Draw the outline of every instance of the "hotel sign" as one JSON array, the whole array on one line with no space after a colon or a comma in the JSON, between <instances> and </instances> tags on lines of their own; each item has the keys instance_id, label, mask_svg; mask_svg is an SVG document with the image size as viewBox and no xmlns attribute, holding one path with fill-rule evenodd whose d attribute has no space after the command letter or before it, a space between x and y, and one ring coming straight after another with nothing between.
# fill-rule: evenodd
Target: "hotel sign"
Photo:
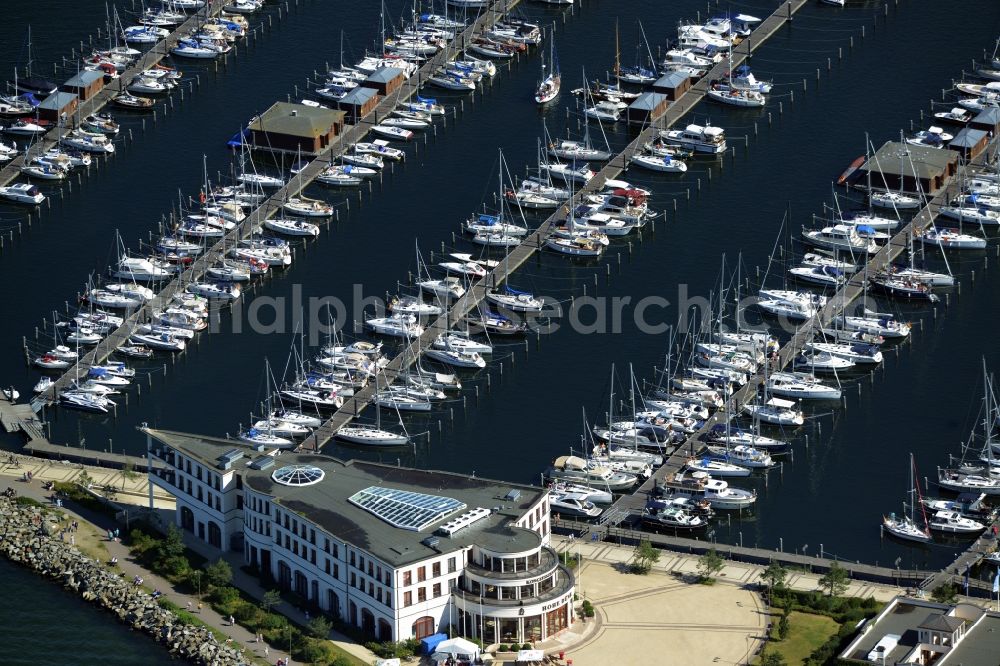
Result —
<instances>
[{"instance_id":1,"label":"hotel sign","mask_svg":"<svg viewBox=\"0 0 1000 666\"><path fill-rule=\"evenodd\" d=\"M567 593L567 594L555 601L545 604L541 608L541 612L546 612L560 607L565 604L570 597L571 593Z\"/></svg>"}]
</instances>

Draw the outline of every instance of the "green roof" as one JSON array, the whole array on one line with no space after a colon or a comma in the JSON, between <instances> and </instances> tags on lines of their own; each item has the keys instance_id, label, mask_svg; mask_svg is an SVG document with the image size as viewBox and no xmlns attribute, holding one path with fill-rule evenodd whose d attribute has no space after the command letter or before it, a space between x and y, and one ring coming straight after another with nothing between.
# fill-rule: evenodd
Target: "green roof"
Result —
<instances>
[{"instance_id":1,"label":"green roof","mask_svg":"<svg viewBox=\"0 0 1000 666\"><path fill-rule=\"evenodd\" d=\"M306 105L281 102L277 102L263 114L258 117L251 122L248 129L253 131L311 138L327 134L333 126L343 122L344 112Z\"/></svg>"}]
</instances>

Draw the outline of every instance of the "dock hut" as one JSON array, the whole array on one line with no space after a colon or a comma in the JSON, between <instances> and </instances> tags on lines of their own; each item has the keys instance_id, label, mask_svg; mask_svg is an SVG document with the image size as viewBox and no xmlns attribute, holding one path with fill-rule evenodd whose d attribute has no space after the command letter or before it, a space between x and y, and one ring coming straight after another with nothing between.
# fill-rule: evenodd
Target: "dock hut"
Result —
<instances>
[{"instance_id":1,"label":"dock hut","mask_svg":"<svg viewBox=\"0 0 1000 666\"><path fill-rule=\"evenodd\" d=\"M40 119L58 123L61 118L68 118L74 114L77 108L79 100L75 94L67 92L56 92L45 98L36 108L37 114Z\"/></svg>"},{"instance_id":2,"label":"dock hut","mask_svg":"<svg viewBox=\"0 0 1000 666\"><path fill-rule=\"evenodd\" d=\"M406 79L405 72L400 69L392 67L383 67L374 71L364 82L364 87L371 88L377 90L380 95L387 96L393 93L401 87Z\"/></svg>"},{"instance_id":3,"label":"dock hut","mask_svg":"<svg viewBox=\"0 0 1000 666\"><path fill-rule=\"evenodd\" d=\"M253 148L276 151L299 152L308 155L315 155L327 148L343 128L345 114L341 111L292 103L278 102L251 122L248 128L250 142Z\"/></svg>"},{"instance_id":4,"label":"dock hut","mask_svg":"<svg viewBox=\"0 0 1000 666\"><path fill-rule=\"evenodd\" d=\"M948 143L948 148L960 153L965 160L972 160L985 150L989 142L990 134L985 130L966 127L957 133L954 139Z\"/></svg>"},{"instance_id":5,"label":"dock hut","mask_svg":"<svg viewBox=\"0 0 1000 666\"><path fill-rule=\"evenodd\" d=\"M1000 108L996 107L990 107L977 114L969 123L969 128L982 130L995 135L1000 128Z\"/></svg>"},{"instance_id":6,"label":"dock hut","mask_svg":"<svg viewBox=\"0 0 1000 666\"><path fill-rule=\"evenodd\" d=\"M643 92L626 110L626 119L629 124L640 125L650 124L653 120L663 114L671 102L666 95L656 92Z\"/></svg>"},{"instance_id":7,"label":"dock hut","mask_svg":"<svg viewBox=\"0 0 1000 666\"><path fill-rule=\"evenodd\" d=\"M675 101L681 97L691 86L691 81L690 77L683 73L675 71L666 73L653 84L653 91L667 96L668 100Z\"/></svg>"},{"instance_id":8,"label":"dock hut","mask_svg":"<svg viewBox=\"0 0 1000 666\"><path fill-rule=\"evenodd\" d=\"M943 186L946 180L956 173L960 156L958 152L945 148L934 148L889 141L885 143L872 157L855 172L857 181L864 182L870 174L873 186L895 190L901 189L908 192L916 192L918 183L924 194L936 195Z\"/></svg>"},{"instance_id":9,"label":"dock hut","mask_svg":"<svg viewBox=\"0 0 1000 666\"><path fill-rule=\"evenodd\" d=\"M60 88L61 91L74 94L78 97L80 101L85 101L92 98L100 92L104 85L104 73L100 71L90 70L83 70L64 83Z\"/></svg>"},{"instance_id":10,"label":"dock hut","mask_svg":"<svg viewBox=\"0 0 1000 666\"><path fill-rule=\"evenodd\" d=\"M370 112L379 104L380 97L377 89L360 86L353 89L345 95L342 99L338 101L338 108L345 112L349 122L356 124L366 115Z\"/></svg>"}]
</instances>

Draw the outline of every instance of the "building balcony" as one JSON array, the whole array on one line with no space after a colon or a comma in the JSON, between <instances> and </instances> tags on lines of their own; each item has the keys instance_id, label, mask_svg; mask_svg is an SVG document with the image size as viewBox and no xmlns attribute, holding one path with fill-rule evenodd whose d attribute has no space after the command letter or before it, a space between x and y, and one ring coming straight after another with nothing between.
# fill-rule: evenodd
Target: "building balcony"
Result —
<instances>
[{"instance_id":1,"label":"building balcony","mask_svg":"<svg viewBox=\"0 0 1000 666\"><path fill-rule=\"evenodd\" d=\"M528 608L552 601L572 591L575 584L575 578L571 571L564 566L558 565L555 586L535 596L517 599L500 599L493 597L480 596L480 594L465 590L460 587L455 588L454 593L468 604L481 605L487 614L490 608L507 609L522 607Z\"/></svg>"},{"instance_id":2,"label":"building balcony","mask_svg":"<svg viewBox=\"0 0 1000 666\"><path fill-rule=\"evenodd\" d=\"M557 566L559 561L557 553L551 548L544 546L539 550L539 563L535 566L526 569L515 571L499 571L484 567L474 562L469 562L465 567L465 574L478 580L503 583L513 583L526 581L551 574Z\"/></svg>"}]
</instances>

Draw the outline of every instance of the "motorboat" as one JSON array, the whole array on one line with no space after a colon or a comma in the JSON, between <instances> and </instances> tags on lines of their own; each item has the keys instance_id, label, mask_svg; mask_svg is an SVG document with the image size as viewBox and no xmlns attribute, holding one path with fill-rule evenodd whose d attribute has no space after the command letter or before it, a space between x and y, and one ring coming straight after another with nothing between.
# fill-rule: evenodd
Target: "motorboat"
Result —
<instances>
[{"instance_id":1,"label":"motorboat","mask_svg":"<svg viewBox=\"0 0 1000 666\"><path fill-rule=\"evenodd\" d=\"M963 515L957 512L942 510L936 512L928 518L928 526L932 531L936 531L959 535L965 535L978 534L986 529L986 525Z\"/></svg>"},{"instance_id":2,"label":"motorboat","mask_svg":"<svg viewBox=\"0 0 1000 666\"><path fill-rule=\"evenodd\" d=\"M420 281L418 284L422 290L440 297L454 299L460 298L466 293L466 289L458 278L450 276L440 279L431 279Z\"/></svg>"},{"instance_id":3,"label":"motorboat","mask_svg":"<svg viewBox=\"0 0 1000 666\"><path fill-rule=\"evenodd\" d=\"M376 172L383 170L385 166L385 163L382 156L376 154L372 154L357 152L352 153L346 153L340 156L340 160L343 164L370 169Z\"/></svg>"},{"instance_id":4,"label":"motorboat","mask_svg":"<svg viewBox=\"0 0 1000 666\"><path fill-rule=\"evenodd\" d=\"M143 333L136 331L131 334L129 338L129 343L153 350L176 352L184 351L186 347L186 340L181 338L176 337L164 332L160 333Z\"/></svg>"},{"instance_id":5,"label":"motorboat","mask_svg":"<svg viewBox=\"0 0 1000 666\"><path fill-rule=\"evenodd\" d=\"M52 128L52 125L46 121L22 118L3 128L3 131L11 135L32 137L44 134Z\"/></svg>"},{"instance_id":6,"label":"motorboat","mask_svg":"<svg viewBox=\"0 0 1000 666\"><path fill-rule=\"evenodd\" d=\"M415 116L410 112L393 111L394 117L383 118L378 127L386 128L388 127L400 129L399 128L410 130L426 130L431 124L429 120L423 119ZM400 115L405 113L409 115Z\"/></svg>"},{"instance_id":7,"label":"motorboat","mask_svg":"<svg viewBox=\"0 0 1000 666\"><path fill-rule=\"evenodd\" d=\"M432 347L424 351L425 357L450 366L460 368L481 369L486 367L486 361L478 352L447 348L443 349L439 349Z\"/></svg>"},{"instance_id":8,"label":"motorboat","mask_svg":"<svg viewBox=\"0 0 1000 666\"><path fill-rule=\"evenodd\" d=\"M468 77L442 69L440 69L428 76L427 83L446 90L465 91L471 91L476 89L476 81Z\"/></svg>"},{"instance_id":9,"label":"motorboat","mask_svg":"<svg viewBox=\"0 0 1000 666\"><path fill-rule=\"evenodd\" d=\"M713 425L706 435L708 440L725 444L731 448L737 446L744 446L765 451L779 452L790 448L788 442L761 435L753 429L744 429L731 427L723 422Z\"/></svg>"},{"instance_id":10,"label":"motorboat","mask_svg":"<svg viewBox=\"0 0 1000 666\"><path fill-rule=\"evenodd\" d=\"M350 164L344 165L332 165L328 167L316 177L317 182L327 185L343 187L347 187L360 186L364 181L366 177L365 172L367 168L357 166ZM367 169L374 174L375 170Z\"/></svg>"},{"instance_id":11,"label":"motorboat","mask_svg":"<svg viewBox=\"0 0 1000 666\"><path fill-rule=\"evenodd\" d=\"M505 235L518 237L526 235L528 231L525 227L504 221L502 215L492 215L483 213L470 218L464 223L464 231L475 234L482 233L501 233Z\"/></svg>"},{"instance_id":12,"label":"motorboat","mask_svg":"<svg viewBox=\"0 0 1000 666\"><path fill-rule=\"evenodd\" d=\"M370 128L372 132L391 139L405 141L409 141L415 136L413 131L395 125L387 124L384 119L380 124L375 125Z\"/></svg>"},{"instance_id":13,"label":"motorboat","mask_svg":"<svg viewBox=\"0 0 1000 666\"><path fill-rule=\"evenodd\" d=\"M137 344L128 344L119 346L115 349L115 353L129 358L148 359L153 357L153 350L145 345Z\"/></svg>"},{"instance_id":14,"label":"motorboat","mask_svg":"<svg viewBox=\"0 0 1000 666\"><path fill-rule=\"evenodd\" d=\"M644 508L640 520L649 527L666 527L674 529L699 529L708 526L708 520L703 516L695 515L680 507L673 506L656 507L656 506Z\"/></svg>"},{"instance_id":15,"label":"motorboat","mask_svg":"<svg viewBox=\"0 0 1000 666\"><path fill-rule=\"evenodd\" d=\"M587 498L586 494L581 494L570 492L554 492L550 490L549 495L549 502L550 512L560 515L565 515L588 518L594 518L600 515L604 511Z\"/></svg>"},{"instance_id":16,"label":"motorboat","mask_svg":"<svg viewBox=\"0 0 1000 666\"><path fill-rule=\"evenodd\" d=\"M713 459L751 469L768 469L774 467L776 464L770 455L764 451L743 445L738 445L731 447L707 446L706 450Z\"/></svg>"},{"instance_id":17,"label":"motorboat","mask_svg":"<svg viewBox=\"0 0 1000 666\"><path fill-rule=\"evenodd\" d=\"M115 408L115 403L103 395L73 390L63 391L59 396L59 405L68 408L91 412L102 413L108 413L110 408Z\"/></svg>"},{"instance_id":18,"label":"motorboat","mask_svg":"<svg viewBox=\"0 0 1000 666\"><path fill-rule=\"evenodd\" d=\"M411 339L420 337L424 331L424 327L418 323L416 318L411 315L392 315L388 317L365 319L364 326L376 334Z\"/></svg>"},{"instance_id":19,"label":"motorboat","mask_svg":"<svg viewBox=\"0 0 1000 666\"><path fill-rule=\"evenodd\" d=\"M35 163L31 164L26 164L20 167L20 173L30 178L41 180L63 180L67 178L68 174L65 169L50 164L40 163Z\"/></svg>"},{"instance_id":20,"label":"motorboat","mask_svg":"<svg viewBox=\"0 0 1000 666\"><path fill-rule=\"evenodd\" d=\"M766 389L770 395L796 399L839 400L841 396L841 389L827 385L810 373L798 372L777 372L772 374L767 378Z\"/></svg>"},{"instance_id":21,"label":"motorboat","mask_svg":"<svg viewBox=\"0 0 1000 666\"><path fill-rule=\"evenodd\" d=\"M811 230L803 229L802 235L810 244L834 250L852 253L873 254L878 252L879 246L873 239L860 236L858 231L865 228L846 224L839 224L832 226L825 227L819 230Z\"/></svg>"},{"instance_id":22,"label":"motorboat","mask_svg":"<svg viewBox=\"0 0 1000 666\"><path fill-rule=\"evenodd\" d=\"M445 269L449 273L455 273L477 279L486 277L487 273L487 269L479 263L471 261L447 261L438 263L438 266Z\"/></svg>"},{"instance_id":23,"label":"motorboat","mask_svg":"<svg viewBox=\"0 0 1000 666\"><path fill-rule=\"evenodd\" d=\"M18 203L36 205L41 204L46 198L37 187L28 183L16 183L9 186L0 186L0 198Z\"/></svg>"},{"instance_id":24,"label":"motorboat","mask_svg":"<svg viewBox=\"0 0 1000 666\"><path fill-rule=\"evenodd\" d=\"M220 53L217 49L211 47L202 42L191 39L180 39L174 46L170 48L170 54L176 57L196 59L216 59Z\"/></svg>"},{"instance_id":25,"label":"motorboat","mask_svg":"<svg viewBox=\"0 0 1000 666\"><path fill-rule=\"evenodd\" d=\"M550 483L547 487L550 493L573 493L581 497L586 500L596 504L609 504L613 502L613 494L608 491L596 488L560 481Z\"/></svg>"},{"instance_id":26,"label":"motorboat","mask_svg":"<svg viewBox=\"0 0 1000 666\"><path fill-rule=\"evenodd\" d=\"M682 160L673 158L669 155L659 156L644 154L636 154L630 160L630 164L654 171L672 173L683 173L687 171L687 164Z\"/></svg>"},{"instance_id":27,"label":"motorboat","mask_svg":"<svg viewBox=\"0 0 1000 666\"><path fill-rule=\"evenodd\" d=\"M933 226L920 233L918 237L921 242L945 249L974 250L985 249L987 245L986 239L975 236L960 233L947 229L939 229Z\"/></svg>"},{"instance_id":28,"label":"motorboat","mask_svg":"<svg viewBox=\"0 0 1000 666\"><path fill-rule=\"evenodd\" d=\"M583 112L586 117L606 123L613 123L618 122L621 118L621 114L620 110L615 103L604 100L598 101L593 105L586 107Z\"/></svg>"},{"instance_id":29,"label":"motorboat","mask_svg":"<svg viewBox=\"0 0 1000 666\"><path fill-rule=\"evenodd\" d=\"M155 103L154 99L138 96L123 92L112 98L111 103L122 108L140 111L151 111Z\"/></svg>"},{"instance_id":30,"label":"motorboat","mask_svg":"<svg viewBox=\"0 0 1000 666\"><path fill-rule=\"evenodd\" d=\"M546 240L545 247L559 253L579 257L599 257L604 251L605 246L599 242L586 237L578 236L570 238L563 238L553 236Z\"/></svg>"},{"instance_id":31,"label":"motorboat","mask_svg":"<svg viewBox=\"0 0 1000 666\"><path fill-rule=\"evenodd\" d=\"M355 154L369 154L379 156L380 158L389 159L395 161L401 161L405 159L405 151L390 146L386 140L377 139L371 142L359 142L353 145Z\"/></svg>"},{"instance_id":32,"label":"motorboat","mask_svg":"<svg viewBox=\"0 0 1000 666\"><path fill-rule=\"evenodd\" d=\"M187 292L204 298L221 300L226 301L236 301L241 295L241 288L238 284L213 282L191 282L186 287Z\"/></svg>"},{"instance_id":33,"label":"motorboat","mask_svg":"<svg viewBox=\"0 0 1000 666\"><path fill-rule=\"evenodd\" d=\"M838 269L825 266L797 266L789 269L789 274L793 279L824 287L829 287L834 289L838 288L846 283L848 278L843 272Z\"/></svg>"},{"instance_id":34,"label":"motorboat","mask_svg":"<svg viewBox=\"0 0 1000 666\"><path fill-rule=\"evenodd\" d=\"M302 438L307 436L312 432L311 428L301 424L283 420L272 417L256 421L251 428L259 431L263 431L280 437L297 438Z\"/></svg>"},{"instance_id":35,"label":"motorboat","mask_svg":"<svg viewBox=\"0 0 1000 666\"><path fill-rule=\"evenodd\" d=\"M616 472L606 467L593 465L584 459L576 456L559 456L547 472L549 478L559 481L564 481L587 486L592 486L614 492L623 492L632 488L638 480L635 475L622 472Z\"/></svg>"},{"instance_id":36,"label":"motorboat","mask_svg":"<svg viewBox=\"0 0 1000 666\"><path fill-rule=\"evenodd\" d=\"M520 237L500 232L477 232L470 240L475 244L490 247L497 247L508 248L517 246L523 241Z\"/></svg>"},{"instance_id":37,"label":"motorboat","mask_svg":"<svg viewBox=\"0 0 1000 666\"><path fill-rule=\"evenodd\" d=\"M169 30L152 25L138 25L128 27L124 29L124 38L126 43L131 44L154 44L170 34Z\"/></svg>"},{"instance_id":38,"label":"motorboat","mask_svg":"<svg viewBox=\"0 0 1000 666\"><path fill-rule=\"evenodd\" d=\"M659 135L665 143L696 152L715 154L723 153L727 148L724 130L717 127L691 124L681 130L662 130Z\"/></svg>"},{"instance_id":39,"label":"motorboat","mask_svg":"<svg viewBox=\"0 0 1000 666\"><path fill-rule=\"evenodd\" d=\"M946 132L941 128L936 126L932 126L928 129L918 131L912 136L904 138L907 144L922 146L940 149L944 148L946 144L955 137L951 134Z\"/></svg>"},{"instance_id":40,"label":"motorboat","mask_svg":"<svg viewBox=\"0 0 1000 666\"><path fill-rule=\"evenodd\" d=\"M754 491L731 487L726 481L713 477L706 471L693 471L689 474L682 472L674 479L681 487L673 489L674 494L685 494L697 500L707 500L712 509L725 510L738 510L748 508L756 502L757 497Z\"/></svg>"}]
</instances>

